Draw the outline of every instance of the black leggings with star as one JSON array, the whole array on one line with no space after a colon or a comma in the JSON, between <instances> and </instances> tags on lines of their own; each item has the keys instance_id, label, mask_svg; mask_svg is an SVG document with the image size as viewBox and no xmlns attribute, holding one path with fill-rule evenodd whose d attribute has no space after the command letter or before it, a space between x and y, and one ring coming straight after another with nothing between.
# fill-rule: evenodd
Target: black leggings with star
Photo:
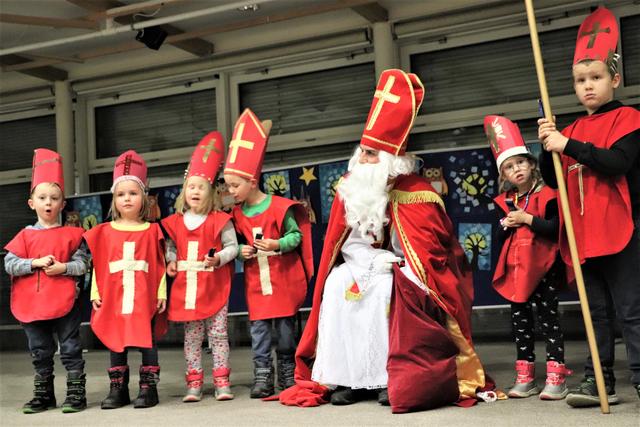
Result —
<instances>
[{"instance_id":1,"label":"black leggings with star","mask_svg":"<svg viewBox=\"0 0 640 427\"><path fill-rule=\"evenodd\" d=\"M534 350L535 336L532 303L536 303L538 328L546 343L546 361L556 361L564 364L564 339L558 316L558 289L563 282L565 275L561 260L557 260L542 280L527 302L523 303L511 303L512 325L517 351L517 360L535 361L535 354Z\"/></svg>"}]
</instances>

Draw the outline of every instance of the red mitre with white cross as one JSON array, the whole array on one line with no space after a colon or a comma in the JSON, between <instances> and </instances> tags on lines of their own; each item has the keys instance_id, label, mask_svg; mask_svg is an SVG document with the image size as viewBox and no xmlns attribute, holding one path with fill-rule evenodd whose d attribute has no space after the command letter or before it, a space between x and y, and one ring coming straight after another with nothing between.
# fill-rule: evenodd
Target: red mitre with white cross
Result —
<instances>
[{"instance_id":1,"label":"red mitre with white cross","mask_svg":"<svg viewBox=\"0 0 640 427\"><path fill-rule=\"evenodd\" d=\"M232 138L229 144L226 162L224 169L224 174L233 174L249 180L252 179L258 179L261 171L267 144L269 131L251 110L247 107L236 121Z\"/></svg>"},{"instance_id":2,"label":"red mitre with white cross","mask_svg":"<svg viewBox=\"0 0 640 427\"><path fill-rule=\"evenodd\" d=\"M147 175L147 168L146 163L142 157L133 150L128 150L120 155L116 160L113 172L113 183L110 191L113 193L117 184L120 182L127 180L132 180L137 182L144 191L146 191Z\"/></svg>"},{"instance_id":3,"label":"red mitre with white cross","mask_svg":"<svg viewBox=\"0 0 640 427\"><path fill-rule=\"evenodd\" d=\"M498 171L500 171L501 164L510 157L517 155L522 155L533 158L532 154L529 151L520 132L518 125L505 117L493 115L489 115L484 117L484 128L486 136L497 165Z\"/></svg>"},{"instance_id":4,"label":"red mitre with white cross","mask_svg":"<svg viewBox=\"0 0 640 427\"><path fill-rule=\"evenodd\" d=\"M57 152L47 149L42 148L34 149L32 168L31 191L38 185L41 183L56 183L64 194L64 182L62 158Z\"/></svg>"},{"instance_id":5,"label":"red mitre with white cross","mask_svg":"<svg viewBox=\"0 0 640 427\"><path fill-rule=\"evenodd\" d=\"M373 102L361 140L361 144L374 149L385 151L394 155L404 155L407 138L423 100L425 89L419 78L414 74L397 69L390 69L382 72L374 96Z\"/></svg>"},{"instance_id":6,"label":"red mitre with white cross","mask_svg":"<svg viewBox=\"0 0 640 427\"><path fill-rule=\"evenodd\" d=\"M578 31L573 63L574 65L583 60L599 60L609 64L616 51L619 35L619 31L616 19L612 12L603 7L600 7L583 21Z\"/></svg>"},{"instance_id":7,"label":"red mitre with white cross","mask_svg":"<svg viewBox=\"0 0 640 427\"><path fill-rule=\"evenodd\" d=\"M224 143L222 135L217 130L209 133L199 142L192 155L185 177L187 179L192 176L199 176L204 178L211 184L213 184L219 169L222 163L224 154Z\"/></svg>"}]
</instances>

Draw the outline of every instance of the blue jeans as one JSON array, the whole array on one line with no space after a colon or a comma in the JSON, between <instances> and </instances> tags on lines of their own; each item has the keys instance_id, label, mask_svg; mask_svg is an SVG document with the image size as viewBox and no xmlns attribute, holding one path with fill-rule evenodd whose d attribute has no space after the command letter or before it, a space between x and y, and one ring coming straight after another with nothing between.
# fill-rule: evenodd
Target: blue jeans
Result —
<instances>
[{"instance_id":1,"label":"blue jeans","mask_svg":"<svg viewBox=\"0 0 640 427\"><path fill-rule=\"evenodd\" d=\"M46 377L52 374L54 370L54 355L58 347L53 336L56 333L60 347L60 359L67 371L83 371L85 363L82 356L82 348L80 336L80 328L81 320L78 300L76 300L70 312L61 318L37 321L21 324L26 334L35 372L40 375Z\"/></svg>"},{"instance_id":2,"label":"blue jeans","mask_svg":"<svg viewBox=\"0 0 640 427\"><path fill-rule=\"evenodd\" d=\"M271 336L272 322L275 322L275 326L278 336L278 341L276 351L278 355L287 355L294 356L297 344L295 334L295 316L287 317L252 321L250 325L250 332L252 340L253 362L263 364L272 362L271 351L271 344L272 340Z\"/></svg>"}]
</instances>

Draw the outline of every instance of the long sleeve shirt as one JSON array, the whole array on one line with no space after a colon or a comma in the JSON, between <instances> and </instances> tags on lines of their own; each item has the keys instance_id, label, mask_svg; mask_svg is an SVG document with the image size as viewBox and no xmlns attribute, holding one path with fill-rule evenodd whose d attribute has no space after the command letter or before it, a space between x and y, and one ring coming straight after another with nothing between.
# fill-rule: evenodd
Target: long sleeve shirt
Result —
<instances>
[{"instance_id":1,"label":"long sleeve shirt","mask_svg":"<svg viewBox=\"0 0 640 427\"><path fill-rule=\"evenodd\" d=\"M17 277L32 274L34 273L32 266L33 258L21 258L9 251L4 258L5 269L9 275ZM70 261L66 262L66 271L62 274L69 276L81 276L86 273L89 256L86 244L83 242L77 250L73 254ZM26 226L27 229L43 230L47 229L38 222L31 226Z\"/></svg>"}]
</instances>

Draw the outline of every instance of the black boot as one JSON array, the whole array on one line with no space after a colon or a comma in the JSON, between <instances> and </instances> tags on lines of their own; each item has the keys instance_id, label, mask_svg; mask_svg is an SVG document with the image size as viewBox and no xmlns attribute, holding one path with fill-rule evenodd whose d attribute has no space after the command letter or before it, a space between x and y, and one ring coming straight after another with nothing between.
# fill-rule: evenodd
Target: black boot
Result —
<instances>
[{"instance_id":1,"label":"black boot","mask_svg":"<svg viewBox=\"0 0 640 427\"><path fill-rule=\"evenodd\" d=\"M339 386L332 394L330 400L331 404L341 406L346 405L350 405L358 402L364 400L365 396L364 395L365 391L360 389L351 389L353 388Z\"/></svg>"},{"instance_id":2,"label":"black boot","mask_svg":"<svg viewBox=\"0 0 640 427\"><path fill-rule=\"evenodd\" d=\"M270 360L265 362L255 362L254 367L254 382L250 392L250 398L262 398L270 396L275 393L274 386L274 369Z\"/></svg>"},{"instance_id":3,"label":"black boot","mask_svg":"<svg viewBox=\"0 0 640 427\"><path fill-rule=\"evenodd\" d=\"M388 390L387 388L383 388L378 391L378 403L383 406L390 406L389 398L388 394Z\"/></svg>"},{"instance_id":4,"label":"black boot","mask_svg":"<svg viewBox=\"0 0 640 427\"><path fill-rule=\"evenodd\" d=\"M69 371L67 377L67 395L62 407L62 413L70 413L79 412L87 408L86 393L86 375L81 371Z\"/></svg>"},{"instance_id":5,"label":"black boot","mask_svg":"<svg viewBox=\"0 0 640 427\"><path fill-rule=\"evenodd\" d=\"M148 408L157 405L159 401L157 390L157 384L159 381L160 366L141 366L140 368L139 393L137 397L133 402L134 408Z\"/></svg>"},{"instance_id":6,"label":"black boot","mask_svg":"<svg viewBox=\"0 0 640 427\"><path fill-rule=\"evenodd\" d=\"M23 413L30 414L42 412L56 407L56 402L54 390L54 374L45 377L37 373L34 378L34 396L31 401L24 404L23 409Z\"/></svg>"},{"instance_id":7,"label":"black boot","mask_svg":"<svg viewBox=\"0 0 640 427\"><path fill-rule=\"evenodd\" d=\"M295 369L295 361L293 355L278 355L277 365L277 369L278 387L283 390L295 385L294 373Z\"/></svg>"},{"instance_id":8,"label":"black boot","mask_svg":"<svg viewBox=\"0 0 640 427\"><path fill-rule=\"evenodd\" d=\"M129 384L129 366L117 366L108 369L108 373L110 380L110 391L108 395L101 403L101 409L115 409L130 404L130 399L128 386Z\"/></svg>"}]
</instances>

